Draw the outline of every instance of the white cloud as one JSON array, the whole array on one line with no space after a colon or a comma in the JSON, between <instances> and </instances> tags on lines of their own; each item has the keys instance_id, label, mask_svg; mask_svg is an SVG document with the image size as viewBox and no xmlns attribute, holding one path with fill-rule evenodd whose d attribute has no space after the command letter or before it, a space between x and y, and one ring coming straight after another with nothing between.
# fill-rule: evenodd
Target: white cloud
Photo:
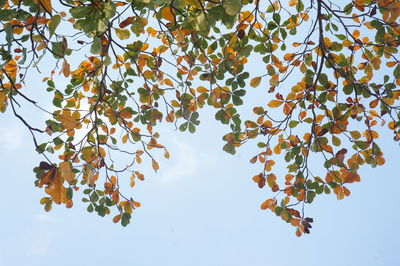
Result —
<instances>
[{"instance_id":1,"label":"white cloud","mask_svg":"<svg viewBox=\"0 0 400 266\"><path fill-rule=\"evenodd\" d=\"M18 124L14 123L6 127L4 127L0 128L0 147L1 147L8 151L14 151L18 150L22 143L22 139L21 128Z\"/></svg>"},{"instance_id":2,"label":"white cloud","mask_svg":"<svg viewBox=\"0 0 400 266\"><path fill-rule=\"evenodd\" d=\"M215 157L215 154L207 154L203 152L199 152L194 146L180 140L176 137L169 133L170 137L170 141L168 145L174 147L174 149L171 153L171 159L172 165L166 165L162 172L161 179L165 182L177 181L178 179L194 175L198 171L200 166L204 166L204 162L211 163L209 162L214 162L213 158Z\"/></svg>"}]
</instances>

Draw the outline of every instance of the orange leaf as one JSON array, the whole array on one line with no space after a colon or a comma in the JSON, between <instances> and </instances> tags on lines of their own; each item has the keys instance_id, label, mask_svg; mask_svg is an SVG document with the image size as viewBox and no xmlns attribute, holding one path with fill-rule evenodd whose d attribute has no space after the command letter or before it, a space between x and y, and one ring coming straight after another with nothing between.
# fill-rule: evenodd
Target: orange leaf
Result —
<instances>
[{"instance_id":1,"label":"orange leaf","mask_svg":"<svg viewBox=\"0 0 400 266\"><path fill-rule=\"evenodd\" d=\"M144 180L144 175L137 171L135 171L135 173L138 179L142 181Z\"/></svg>"},{"instance_id":2,"label":"orange leaf","mask_svg":"<svg viewBox=\"0 0 400 266\"><path fill-rule=\"evenodd\" d=\"M44 10L50 14L52 14L52 7L51 0L39 0L35 0L33 1L37 4L39 4L39 1L40 1L40 7L44 9Z\"/></svg>"},{"instance_id":3,"label":"orange leaf","mask_svg":"<svg viewBox=\"0 0 400 266\"><path fill-rule=\"evenodd\" d=\"M113 222L116 223L118 223L119 222L121 218L121 214L116 215L113 219Z\"/></svg>"},{"instance_id":4,"label":"orange leaf","mask_svg":"<svg viewBox=\"0 0 400 266\"><path fill-rule=\"evenodd\" d=\"M167 160L168 159L170 158L170 154L169 153L165 148L164 152L164 156Z\"/></svg>"},{"instance_id":5,"label":"orange leaf","mask_svg":"<svg viewBox=\"0 0 400 266\"><path fill-rule=\"evenodd\" d=\"M281 104L282 106L283 101L277 100L272 100L268 103L268 107L275 108L280 106Z\"/></svg>"},{"instance_id":6,"label":"orange leaf","mask_svg":"<svg viewBox=\"0 0 400 266\"><path fill-rule=\"evenodd\" d=\"M172 12L170 7L164 7L161 12L161 14L162 18L171 22L174 22L175 20L175 16L173 12Z\"/></svg>"},{"instance_id":7,"label":"orange leaf","mask_svg":"<svg viewBox=\"0 0 400 266\"><path fill-rule=\"evenodd\" d=\"M64 186L63 185L63 181L60 175L60 171L56 171L53 181L49 186L45 188L45 192L52 197L53 201L57 204L66 203L67 199L66 194L66 190Z\"/></svg>"},{"instance_id":8,"label":"orange leaf","mask_svg":"<svg viewBox=\"0 0 400 266\"><path fill-rule=\"evenodd\" d=\"M166 121L171 123L174 122L175 118L175 114L174 111L172 111L166 116L165 120L166 118Z\"/></svg>"},{"instance_id":9,"label":"orange leaf","mask_svg":"<svg viewBox=\"0 0 400 266\"><path fill-rule=\"evenodd\" d=\"M159 170L159 165L157 161L153 159L152 160L152 165L153 169L157 172L158 168Z\"/></svg>"}]
</instances>

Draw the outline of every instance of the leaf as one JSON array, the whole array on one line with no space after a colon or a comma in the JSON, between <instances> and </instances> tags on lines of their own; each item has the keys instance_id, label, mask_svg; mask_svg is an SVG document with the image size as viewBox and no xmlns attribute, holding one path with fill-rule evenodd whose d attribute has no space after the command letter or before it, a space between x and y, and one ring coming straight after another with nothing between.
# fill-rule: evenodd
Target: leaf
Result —
<instances>
[{"instance_id":1,"label":"leaf","mask_svg":"<svg viewBox=\"0 0 400 266\"><path fill-rule=\"evenodd\" d=\"M242 0L224 0L223 2L223 6L227 14L231 16L234 16L239 13L242 8Z\"/></svg>"},{"instance_id":2,"label":"leaf","mask_svg":"<svg viewBox=\"0 0 400 266\"><path fill-rule=\"evenodd\" d=\"M336 137L337 136L332 136L332 141L333 145L338 146L340 146L341 142L340 138Z\"/></svg>"},{"instance_id":3,"label":"leaf","mask_svg":"<svg viewBox=\"0 0 400 266\"><path fill-rule=\"evenodd\" d=\"M235 147L230 143L228 143L223 146L223 150L233 155L236 153Z\"/></svg>"},{"instance_id":4,"label":"leaf","mask_svg":"<svg viewBox=\"0 0 400 266\"><path fill-rule=\"evenodd\" d=\"M157 161L153 159L152 160L152 167L156 173L157 171L158 169L159 171L159 165Z\"/></svg>"},{"instance_id":5,"label":"leaf","mask_svg":"<svg viewBox=\"0 0 400 266\"><path fill-rule=\"evenodd\" d=\"M72 16L77 19L86 17L88 13L92 10L90 6L76 6L78 7L71 8L69 11Z\"/></svg>"},{"instance_id":6,"label":"leaf","mask_svg":"<svg viewBox=\"0 0 400 266\"><path fill-rule=\"evenodd\" d=\"M75 173L73 173L72 168L69 162L65 161L64 161L59 164L59 169L58 169L60 173L62 179L67 180L65 181L72 182L75 178Z\"/></svg>"},{"instance_id":7,"label":"leaf","mask_svg":"<svg viewBox=\"0 0 400 266\"><path fill-rule=\"evenodd\" d=\"M48 186L48 187L45 188L45 192L52 197L53 202L57 204L65 203L67 202L66 191L65 187L63 186L63 182L59 171L55 171L55 174L53 179Z\"/></svg>"},{"instance_id":8,"label":"leaf","mask_svg":"<svg viewBox=\"0 0 400 266\"><path fill-rule=\"evenodd\" d=\"M170 154L169 154L168 150L165 149L164 152L164 156L167 160L168 159L170 158Z\"/></svg>"},{"instance_id":9,"label":"leaf","mask_svg":"<svg viewBox=\"0 0 400 266\"><path fill-rule=\"evenodd\" d=\"M350 131L350 134L352 138L357 140L358 139L361 137L361 133L358 131Z\"/></svg>"},{"instance_id":10,"label":"leaf","mask_svg":"<svg viewBox=\"0 0 400 266\"><path fill-rule=\"evenodd\" d=\"M61 19L61 16L59 15L54 15L51 19L49 23L49 31L50 37L53 35L56 29L60 23Z\"/></svg>"},{"instance_id":11,"label":"leaf","mask_svg":"<svg viewBox=\"0 0 400 266\"><path fill-rule=\"evenodd\" d=\"M130 223L131 215L128 213L123 213L121 219L121 225L125 227Z\"/></svg>"},{"instance_id":12,"label":"leaf","mask_svg":"<svg viewBox=\"0 0 400 266\"><path fill-rule=\"evenodd\" d=\"M99 53L103 50L102 49L101 39L97 37L96 36L93 40L93 42L91 46L90 52L93 54L101 54Z\"/></svg>"},{"instance_id":13,"label":"leaf","mask_svg":"<svg viewBox=\"0 0 400 266\"><path fill-rule=\"evenodd\" d=\"M65 45L64 47L63 42L52 42L52 47L51 51L53 52L53 56L57 59L64 58L64 57L66 53L66 49L64 49Z\"/></svg>"},{"instance_id":14,"label":"leaf","mask_svg":"<svg viewBox=\"0 0 400 266\"><path fill-rule=\"evenodd\" d=\"M134 17L129 17L127 18L120 23L119 26L120 28L124 28L130 24L131 24L134 19Z\"/></svg>"},{"instance_id":15,"label":"leaf","mask_svg":"<svg viewBox=\"0 0 400 266\"><path fill-rule=\"evenodd\" d=\"M37 4L39 4L40 1L40 7L44 9L44 10L50 14L52 14L52 5L51 0L35 0L33 1Z\"/></svg>"},{"instance_id":16,"label":"leaf","mask_svg":"<svg viewBox=\"0 0 400 266\"><path fill-rule=\"evenodd\" d=\"M288 125L289 125L289 128L295 128L299 123L299 121L293 120L291 121L290 121Z\"/></svg>"},{"instance_id":17,"label":"leaf","mask_svg":"<svg viewBox=\"0 0 400 266\"><path fill-rule=\"evenodd\" d=\"M117 37L121 40L125 40L129 38L130 36L130 31L127 29L122 29L116 28L115 30Z\"/></svg>"},{"instance_id":18,"label":"leaf","mask_svg":"<svg viewBox=\"0 0 400 266\"><path fill-rule=\"evenodd\" d=\"M170 7L168 6L166 7L164 7L161 11L161 16L162 18L171 22L174 22L175 20L175 16L173 12L172 12Z\"/></svg>"},{"instance_id":19,"label":"leaf","mask_svg":"<svg viewBox=\"0 0 400 266\"><path fill-rule=\"evenodd\" d=\"M268 107L275 108L280 106L281 104L282 106L283 101L277 100L272 100L268 103Z\"/></svg>"},{"instance_id":20,"label":"leaf","mask_svg":"<svg viewBox=\"0 0 400 266\"><path fill-rule=\"evenodd\" d=\"M175 118L175 113L176 112L172 111L170 113L169 112L165 118L166 122L170 122L170 123L174 122Z\"/></svg>"},{"instance_id":21,"label":"leaf","mask_svg":"<svg viewBox=\"0 0 400 266\"><path fill-rule=\"evenodd\" d=\"M54 167L50 164L44 161L42 161L41 163L40 161L39 168L42 170L48 170Z\"/></svg>"},{"instance_id":22,"label":"leaf","mask_svg":"<svg viewBox=\"0 0 400 266\"><path fill-rule=\"evenodd\" d=\"M123 215L119 214L115 216L114 215L113 221L114 223L118 223L120 220L122 216Z\"/></svg>"},{"instance_id":23,"label":"leaf","mask_svg":"<svg viewBox=\"0 0 400 266\"><path fill-rule=\"evenodd\" d=\"M252 79L251 78L250 85L250 86L254 88L258 87L261 81L262 77L256 77Z\"/></svg>"}]
</instances>

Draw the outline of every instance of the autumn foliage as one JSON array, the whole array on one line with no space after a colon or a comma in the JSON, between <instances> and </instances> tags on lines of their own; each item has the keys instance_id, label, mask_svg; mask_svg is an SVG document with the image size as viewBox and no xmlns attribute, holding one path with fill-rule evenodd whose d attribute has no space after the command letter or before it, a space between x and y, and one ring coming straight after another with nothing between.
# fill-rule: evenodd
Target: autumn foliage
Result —
<instances>
[{"instance_id":1,"label":"autumn foliage","mask_svg":"<svg viewBox=\"0 0 400 266\"><path fill-rule=\"evenodd\" d=\"M34 169L37 187L42 188L47 195L40 202L48 212L54 203L71 208L78 192L88 205L87 210L103 216L113 213L113 221L126 226L139 202L121 192L126 184L132 187L145 179L140 167L142 160L150 164L155 172L159 170L158 158L170 156L165 145L160 143L157 128L164 123L173 124L178 130L194 133L200 122L201 108L215 113L215 119L228 127L223 149L232 155L242 144L257 142L255 153L249 162L260 166L260 172L249 175L257 186L273 192L261 205L262 210L269 210L295 227L297 236L310 232L312 219L305 214L305 206L324 194L333 194L340 200L350 195L351 183L360 182L359 168L365 165L376 166L384 164L385 160L378 143L380 127L386 128L396 143L400 140L400 72L398 49L400 42L400 0L357 0L351 1L309 0L266 1L252 0L138 0L134 1L94 0L0 0L1 39L0 59L0 111L13 115L23 123L32 135L37 152L43 155L43 161ZM35 96L29 94L29 78L42 68L50 69L43 77L42 87L51 99L54 108L47 110ZM32 105L51 117L38 126L34 126L19 112L22 105ZM254 106L246 100L245 93L257 87L263 88L264 106ZM237 108L241 104L254 113L252 120L243 121ZM278 170L276 160L285 161L287 168ZM126 159L121 163L114 161L116 155ZM318 167L312 166L311 160L318 162Z\"/></svg>"}]
</instances>

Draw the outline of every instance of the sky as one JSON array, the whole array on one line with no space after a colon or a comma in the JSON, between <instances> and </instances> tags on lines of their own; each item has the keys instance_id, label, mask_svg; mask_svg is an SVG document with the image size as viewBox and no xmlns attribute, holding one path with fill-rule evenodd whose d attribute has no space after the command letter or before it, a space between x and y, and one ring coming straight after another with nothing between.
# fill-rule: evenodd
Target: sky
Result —
<instances>
[{"instance_id":1,"label":"sky","mask_svg":"<svg viewBox=\"0 0 400 266\"><path fill-rule=\"evenodd\" d=\"M178 266L183 265L232 265L274 265L279 266L294 265L332 265L355 266L400 265L398 257L399 248L397 240L400 235L397 188L399 167L397 160L400 148L391 142L389 136L382 145L387 161L386 165L374 169L364 168L361 173L362 182L351 185L352 195L340 202L333 196L320 198L307 207L307 212L314 220L311 234L297 238L292 227L282 221L270 212L260 211L259 204L271 195L265 190L259 190L250 177L258 170L248 162L253 151L251 147L244 147L234 156L223 152L220 137L225 130L214 121L204 119L196 134L178 133L171 129L164 130L162 137L168 140L171 159L159 161L161 168L157 174L151 173L150 168L144 170L147 174L145 181L137 184L132 192L135 198L142 203L142 207L136 209L130 225L125 228L112 222L110 217L103 218L86 212L86 208L77 198L72 209L54 205L52 212L46 213L38 202L45 193L33 185L34 177L32 169L41 159L34 151L30 136L20 123L9 114L0 116L0 154L2 170L2 192L0 196L2 215L0 226L0 266L39 265L103 265L118 264Z\"/></svg>"},{"instance_id":2,"label":"sky","mask_svg":"<svg viewBox=\"0 0 400 266\"><path fill-rule=\"evenodd\" d=\"M144 165L145 180L138 183L129 193L143 205L134 211L130 226L124 227L111 221L112 215L102 218L93 213L88 213L77 193L72 210L56 204L47 214L39 203L40 198L46 195L43 190L36 188L33 183L35 179L32 169L43 159L34 151L34 146L28 131L9 111L0 115L0 160L2 187L0 195L1 208L0 235L0 266L54 266L130 265L147 266L267 266L305 265L310 266L396 266L400 265L398 240L400 236L398 199L399 145L393 142L391 134L387 131L381 134L381 147L385 154L386 165L372 169L365 165L360 172L362 182L350 184L351 196L339 202L334 195L319 197L306 209L308 216L315 218L310 234L299 238L295 236L293 227L285 223L269 211L262 211L259 206L266 199L273 195L266 189L260 190L251 178L259 171L259 166L250 164L249 160L255 153L254 143L240 148L234 157L222 151L223 142L221 138L228 130L215 121L211 112L202 112L201 123L195 135L175 131L172 126L162 129L161 142L167 146L171 156L170 160L160 159L160 170L155 174L149 164ZM45 119L45 115L25 109L25 115L30 119L37 122ZM246 96L253 101L264 101L261 88L254 90ZM26 91L40 99L40 86L27 86ZM284 165L277 163L277 171L285 172Z\"/></svg>"}]
</instances>

